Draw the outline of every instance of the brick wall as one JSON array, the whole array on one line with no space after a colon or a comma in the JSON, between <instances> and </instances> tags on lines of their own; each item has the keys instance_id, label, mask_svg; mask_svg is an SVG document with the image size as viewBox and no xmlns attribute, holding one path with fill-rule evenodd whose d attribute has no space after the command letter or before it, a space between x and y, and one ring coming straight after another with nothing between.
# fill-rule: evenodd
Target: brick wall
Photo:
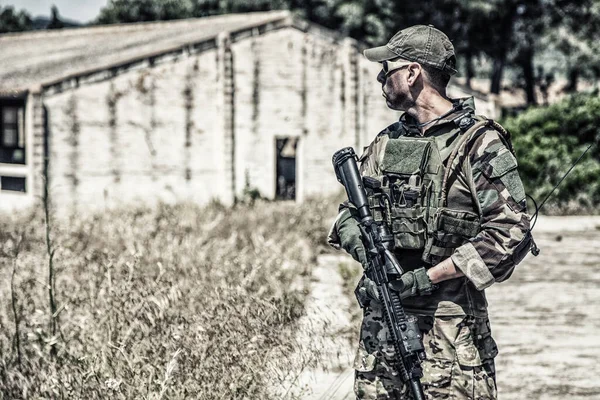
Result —
<instances>
[{"instance_id":1,"label":"brick wall","mask_svg":"<svg viewBox=\"0 0 600 400\"><path fill-rule=\"evenodd\" d=\"M70 212L140 202L173 201L191 201L203 203L215 198L229 204L242 194L246 185L259 190L264 197L273 198L276 190L275 139L283 137L299 137L297 160L297 196L299 200L312 195L341 190L332 172L331 155L340 148L353 145L358 151L373 138L377 132L395 119L395 113L387 110L380 96L380 86L375 80L379 66L363 61L352 39L337 41L324 35L288 27L261 34L256 31L233 44L225 32L218 37L218 48L191 55L183 52L94 83L81 82L78 86L43 97L48 110L51 190L54 201Z\"/></svg>"}]
</instances>

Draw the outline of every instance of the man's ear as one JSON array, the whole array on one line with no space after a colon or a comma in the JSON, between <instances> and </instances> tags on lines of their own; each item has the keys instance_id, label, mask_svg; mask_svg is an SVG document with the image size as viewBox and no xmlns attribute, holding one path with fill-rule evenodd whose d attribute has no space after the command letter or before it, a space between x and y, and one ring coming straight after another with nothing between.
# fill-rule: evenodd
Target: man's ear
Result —
<instances>
[{"instance_id":1,"label":"man's ear","mask_svg":"<svg viewBox=\"0 0 600 400\"><path fill-rule=\"evenodd\" d=\"M407 82L409 86L413 86L422 75L422 67L417 63L411 63L408 67L408 69Z\"/></svg>"}]
</instances>

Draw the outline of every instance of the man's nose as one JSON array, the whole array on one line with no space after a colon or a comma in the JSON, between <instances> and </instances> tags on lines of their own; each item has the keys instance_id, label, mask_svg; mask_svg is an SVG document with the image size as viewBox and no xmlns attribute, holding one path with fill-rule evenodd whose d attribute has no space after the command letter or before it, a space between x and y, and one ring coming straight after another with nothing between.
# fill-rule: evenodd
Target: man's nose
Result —
<instances>
[{"instance_id":1,"label":"man's nose","mask_svg":"<svg viewBox=\"0 0 600 400\"><path fill-rule=\"evenodd\" d=\"M377 81L383 85L384 84L386 80L386 76L384 71L382 69L377 76Z\"/></svg>"}]
</instances>

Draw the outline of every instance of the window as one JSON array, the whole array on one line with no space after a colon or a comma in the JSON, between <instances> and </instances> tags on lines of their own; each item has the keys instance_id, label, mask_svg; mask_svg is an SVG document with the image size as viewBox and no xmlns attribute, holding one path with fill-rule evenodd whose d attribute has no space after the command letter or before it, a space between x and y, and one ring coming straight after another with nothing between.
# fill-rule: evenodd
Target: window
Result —
<instances>
[{"instance_id":1,"label":"window","mask_svg":"<svg viewBox=\"0 0 600 400\"><path fill-rule=\"evenodd\" d=\"M26 178L22 177L16 177L2 176L0 179L0 190L5 191L26 192Z\"/></svg>"},{"instance_id":2,"label":"window","mask_svg":"<svg viewBox=\"0 0 600 400\"><path fill-rule=\"evenodd\" d=\"M16 104L0 104L0 162L5 163L25 164L25 138L23 126L24 124L24 114L23 107Z\"/></svg>"}]
</instances>

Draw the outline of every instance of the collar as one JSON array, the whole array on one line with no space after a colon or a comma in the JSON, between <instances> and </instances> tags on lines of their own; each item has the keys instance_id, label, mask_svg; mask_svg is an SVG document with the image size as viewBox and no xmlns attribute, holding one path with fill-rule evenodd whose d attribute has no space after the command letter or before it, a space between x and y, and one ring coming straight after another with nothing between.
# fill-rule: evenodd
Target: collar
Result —
<instances>
[{"instance_id":1,"label":"collar","mask_svg":"<svg viewBox=\"0 0 600 400\"><path fill-rule=\"evenodd\" d=\"M475 114L474 97L465 97L467 98L450 99L453 105L453 109L443 117L427 126L428 128L427 135L445 125L451 123L458 127L460 121L466 116ZM406 129L407 136L423 136L417 120L406 112L404 112L400 117L399 121Z\"/></svg>"}]
</instances>

